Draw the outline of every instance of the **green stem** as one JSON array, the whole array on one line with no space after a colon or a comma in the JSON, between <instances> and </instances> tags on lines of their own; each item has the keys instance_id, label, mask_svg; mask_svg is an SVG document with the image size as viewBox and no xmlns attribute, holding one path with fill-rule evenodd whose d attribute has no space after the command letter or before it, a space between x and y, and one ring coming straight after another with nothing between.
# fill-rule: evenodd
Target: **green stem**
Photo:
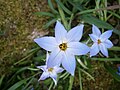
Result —
<instances>
[{"instance_id":1,"label":"green stem","mask_svg":"<svg viewBox=\"0 0 120 90\"><path fill-rule=\"evenodd\" d=\"M68 90L72 90L72 89L74 78L73 76L70 76L69 86Z\"/></svg>"}]
</instances>

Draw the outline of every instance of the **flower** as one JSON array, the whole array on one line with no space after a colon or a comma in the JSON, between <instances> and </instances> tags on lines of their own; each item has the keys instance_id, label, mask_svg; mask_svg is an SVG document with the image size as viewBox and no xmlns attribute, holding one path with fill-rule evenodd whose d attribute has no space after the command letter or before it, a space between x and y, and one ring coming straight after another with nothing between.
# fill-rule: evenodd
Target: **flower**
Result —
<instances>
[{"instance_id":1,"label":"flower","mask_svg":"<svg viewBox=\"0 0 120 90\"><path fill-rule=\"evenodd\" d=\"M57 65L53 67L49 68L47 68L47 62L49 57L49 54L47 52L46 65L40 66L38 66L36 67L43 70L43 72L41 76L38 81L43 80L44 80L49 77L51 77L55 83L56 86L57 84L57 73L61 73L64 69L60 67Z\"/></svg>"},{"instance_id":2,"label":"flower","mask_svg":"<svg viewBox=\"0 0 120 90\"><path fill-rule=\"evenodd\" d=\"M55 28L55 37L45 37L34 39L35 42L44 49L48 51L51 51L51 54L48 60L48 66L49 68L62 63L62 65L67 71L68 72L72 75L74 76L74 73L76 65L75 56L73 55L83 55L87 54L90 50L88 46L84 44L79 42L79 40L80 40L82 36L84 24L83 26L82 24L73 28L68 32L66 30L62 24L58 21L57 22Z\"/></svg>"},{"instance_id":3,"label":"flower","mask_svg":"<svg viewBox=\"0 0 120 90\"><path fill-rule=\"evenodd\" d=\"M88 35L90 36L90 37L94 43L91 47L90 53L90 57L95 56L99 51L103 52L101 53L106 56L107 58L108 56L108 52L107 48L111 48L113 46L112 42L108 39L112 34L112 31L114 30L111 30L107 31L102 34L101 33L99 29L94 25L93 24L92 31L93 33Z\"/></svg>"}]
</instances>

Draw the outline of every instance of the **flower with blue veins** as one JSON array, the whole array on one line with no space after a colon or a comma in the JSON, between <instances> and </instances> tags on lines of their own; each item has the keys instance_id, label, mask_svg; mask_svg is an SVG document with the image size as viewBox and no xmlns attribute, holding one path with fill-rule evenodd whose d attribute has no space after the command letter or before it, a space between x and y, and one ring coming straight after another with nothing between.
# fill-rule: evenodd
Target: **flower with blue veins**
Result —
<instances>
[{"instance_id":1,"label":"flower with blue veins","mask_svg":"<svg viewBox=\"0 0 120 90\"><path fill-rule=\"evenodd\" d=\"M101 53L107 57L108 57L108 52L107 48L111 48L113 46L112 42L108 39L112 34L112 31L114 30L109 30L101 34L100 30L94 25L92 27L92 31L93 33L88 35L90 36L90 37L94 43L91 47L90 53L90 57L94 56L98 53L99 53L100 50L101 52Z\"/></svg>"},{"instance_id":2,"label":"flower with blue veins","mask_svg":"<svg viewBox=\"0 0 120 90\"><path fill-rule=\"evenodd\" d=\"M43 70L43 72L41 76L38 81L42 80L46 80L44 79L51 77L53 80L56 86L57 84L57 73L61 73L64 69L60 67L58 66L60 65L53 66L55 67L47 68L47 63L49 56L48 52L47 54L46 61L46 65L40 66L38 66L36 67Z\"/></svg>"},{"instance_id":3,"label":"flower with blue veins","mask_svg":"<svg viewBox=\"0 0 120 90\"><path fill-rule=\"evenodd\" d=\"M90 48L86 45L78 41L81 39L83 33L83 29L84 25L82 24L73 28L69 31L67 33L67 31L62 24L58 21L57 22L55 28L55 37L45 37L34 39L35 42L44 49L48 51L51 51L51 54L48 60L48 62L47 67L49 68L53 67L62 63L62 65L66 71L70 73L70 74L74 76L75 67L76 67L75 55L83 55L87 54L90 50Z\"/></svg>"}]
</instances>

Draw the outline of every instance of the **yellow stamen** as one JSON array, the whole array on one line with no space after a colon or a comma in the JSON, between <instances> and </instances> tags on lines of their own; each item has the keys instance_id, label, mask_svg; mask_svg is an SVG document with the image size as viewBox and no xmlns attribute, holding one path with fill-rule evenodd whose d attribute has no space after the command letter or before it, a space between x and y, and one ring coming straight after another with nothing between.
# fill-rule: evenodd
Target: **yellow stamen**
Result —
<instances>
[{"instance_id":1,"label":"yellow stamen","mask_svg":"<svg viewBox=\"0 0 120 90\"><path fill-rule=\"evenodd\" d=\"M101 40L99 38L97 43L100 44L101 42Z\"/></svg>"},{"instance_id":2,"label":"yellow stamen","mask_svg":"<svg viewBox=\"0 0 120 90\"><path fill-rule=\"evenodd\" d=\"M53 71L53 68L48 68L48 71L51 72Z\"/></svg>"},{"instance_id":3,"label":"yellow stamen","mask_svg":"<svg viewBox=\"0 0 120 90\"><path fill-rule=\"evenodd\" d=\"M67 43L63 43L59 45L59 48L64 51L67 49Z\"/></svg>"}]
</instances>

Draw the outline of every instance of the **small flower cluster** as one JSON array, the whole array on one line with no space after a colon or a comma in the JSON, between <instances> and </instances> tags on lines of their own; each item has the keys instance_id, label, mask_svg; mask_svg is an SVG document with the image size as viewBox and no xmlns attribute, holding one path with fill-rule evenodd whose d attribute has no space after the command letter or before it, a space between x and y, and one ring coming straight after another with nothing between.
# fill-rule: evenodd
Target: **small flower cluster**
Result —
<instances>
[{"instance_id":1,"label":"small flower cluster","mask_svg":"<svg viewBox=\"0 0 120 90\"><path fill-rule=\"evenodd\" d=\"M63 71L64 69L73 76L74 76L74 72L76 67L76 64L75 55L86 55L89 51L90 53L90 57L94 56L101 51L101 53L107 57L108 57L108 52L107 48L111 48L113 45L111 41L107 39L112 35L112 30L107 31L102 34L101 33L99 29L94 25L93 24L92 31L93 33L88 35L90 36L90 37L94 43L93 44L91 47L88 47L87 45L80 42L79 42L82 37L83 31L83 29L84 25L82 24L73 28L69 31L67 33L67 31L63 25L58 21L57 22L55 28L55 37L47 37L37 38L33 40L41 47L47 51L49 51L51 52L50 55L47 55L46 64L47 65L41 66L36 67L44 71L39 80L43 80L49 77L51 77L55 83L56 85L57 83L57 73L59 73ZM63 68L60 67L61 63Z\"/></svg>"}]
</instances>

